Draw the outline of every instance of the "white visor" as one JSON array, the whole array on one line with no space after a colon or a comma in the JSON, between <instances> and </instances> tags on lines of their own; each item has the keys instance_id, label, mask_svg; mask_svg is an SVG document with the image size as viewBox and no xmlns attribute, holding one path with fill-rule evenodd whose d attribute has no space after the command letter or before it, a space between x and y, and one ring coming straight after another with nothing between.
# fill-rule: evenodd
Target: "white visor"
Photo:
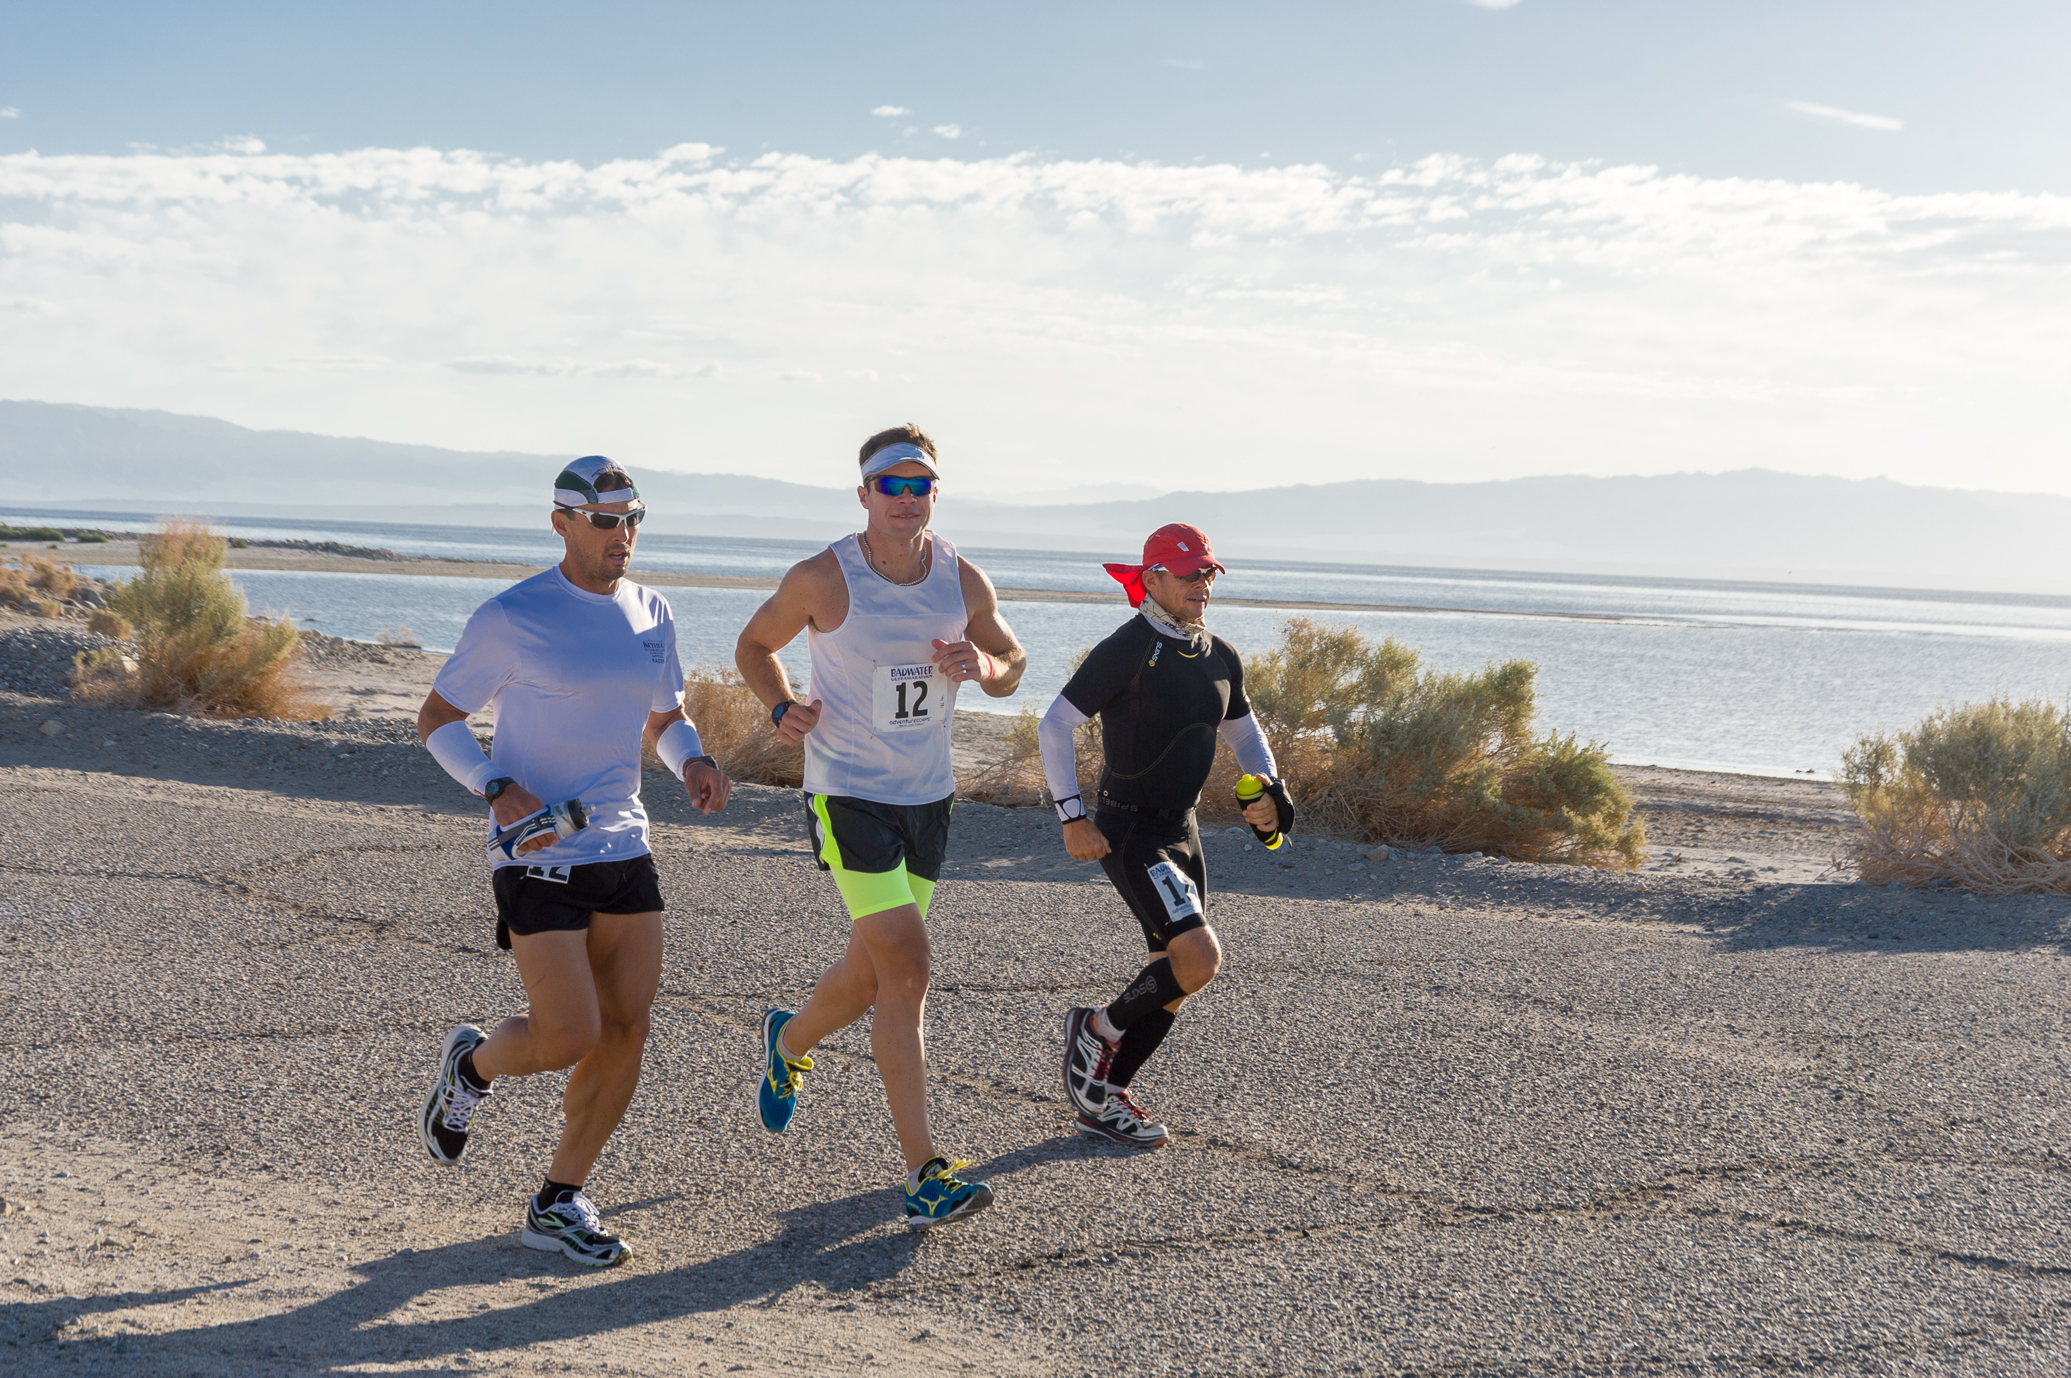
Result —
<instances>
[{"instance_id":1,"label":"white visor","mask_svg":"<svg viewBox=\"0 0 2071 1378\"><path fill-rule=\"evenodd\" d=\"M923 466L931 477L940 478L934 461L925 451L912 444L903 442L889 445L873 453L862 466L861 478L864 482L889 469L906 462L917 462Z\"/></svg>"}]
</instances>

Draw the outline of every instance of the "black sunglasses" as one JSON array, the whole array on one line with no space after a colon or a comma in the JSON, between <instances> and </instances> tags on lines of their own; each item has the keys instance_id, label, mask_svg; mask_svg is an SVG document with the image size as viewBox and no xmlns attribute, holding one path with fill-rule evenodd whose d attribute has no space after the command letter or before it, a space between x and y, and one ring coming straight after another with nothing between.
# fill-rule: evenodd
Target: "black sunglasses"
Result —
<instances>
[{"instance_id":1,"label":"black sunglasses","mask_svg":"<svg viewBox=\"0 0 2071 1378\"><path fill-rule=\"evenodd\" d=\"M594 528L602 530L615 530L622 524L636 530L646 515L646 509L641 507L624 514L585 511L579 508L559 507L558 510L577 516L586 517Z\"/></svg>"}]
</instances>

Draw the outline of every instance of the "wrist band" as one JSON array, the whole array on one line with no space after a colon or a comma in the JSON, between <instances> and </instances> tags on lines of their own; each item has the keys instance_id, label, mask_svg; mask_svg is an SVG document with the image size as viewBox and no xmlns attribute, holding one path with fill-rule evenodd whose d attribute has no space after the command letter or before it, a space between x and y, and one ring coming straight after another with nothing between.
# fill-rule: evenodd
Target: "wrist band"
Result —
<instances>
[{"instance_id":1,"label":"wrist band","mask_svg":"<svg viewBox=\"0 0 2071 1378\"><path fill-rule=\"evenodd\" d=\"M691 758L699 756L703 753L703 745L693 724L686 720L679 719L666 728L657 741L656 752L677 779L682 779L685 764Z\"/></svg>"},{"instance_id":2,"label":"wrist band","mask_svg":"<svg viewBox=\"0 0 2071 1378\"><path fill-rule=\"evenodd\" d=\"M775 705L769 713L773 724L780 725L784 715L789 708L795 705L796 700L785 700Z\"/></svg>"},{"instance_id":3,"label":"wrist band","mask_svg":"<svg viewBox=\"0 0 2071 1378\"><path fill-rule=\"evenodd\" d=\"M430 733L425 740L425 745L436 761L458 782L478 796L482 794L484 786L501 773L484 752L466 721L462 719L447 724Z\"/></svg>"},{"instance_id":4,"label":"wrist band","mask_svg":"<svg viewBox=\"0 0 2071 1378\"><path fill-rule=\"evenodd\" d=\"M1076 794L1056 801L1054 806L1057 812L1060 822L1081 821L1086 815L1082 797Z\"/></svg>"}]
</instances>

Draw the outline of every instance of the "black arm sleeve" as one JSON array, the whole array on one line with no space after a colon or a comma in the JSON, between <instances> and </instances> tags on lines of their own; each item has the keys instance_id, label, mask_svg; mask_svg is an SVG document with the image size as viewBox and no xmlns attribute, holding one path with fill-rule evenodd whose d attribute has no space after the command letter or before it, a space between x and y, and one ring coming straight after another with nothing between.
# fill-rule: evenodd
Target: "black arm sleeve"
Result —
<instances>
[{"instance_id":1,"label":"black arm sleeve","mask_svg":"<svg viewBox=\"0 0 2071 1378\"><path fill-rule=\"evenodd\" d=\"M1139 638L1129 635L1141 619L1133 619L1093 648L1060 692L1065 699L1089 718L1096 716L1127 691L1138 670Z\"/></svg>"},{"instance_id":2,"label":"black arm sleeve","mask_svg":"<svg viewBox=\"0 0 2071 1378\"><path fill-rule=\"evenodd\" d=\"M1242 660L1233 647L1219 638L1213 638L1213 644L1218 654L1228 666L1230 689L1228 705L1224 717L1227 721L1239 720L1253 711L1244 690Z\"/></svg>"}]
</instances>

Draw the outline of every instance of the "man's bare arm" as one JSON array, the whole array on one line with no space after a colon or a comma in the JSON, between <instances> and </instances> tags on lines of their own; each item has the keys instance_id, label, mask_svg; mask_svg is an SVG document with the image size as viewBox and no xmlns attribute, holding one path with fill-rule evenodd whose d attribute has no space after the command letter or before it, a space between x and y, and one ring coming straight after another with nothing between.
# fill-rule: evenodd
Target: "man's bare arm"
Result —
<instances>
[{"instance_id":1,"label":"man's bare arm","mask_svg":"<svg viewBox=\"0 0 2071 1378\"><path fill-rule=\"evenodd\" d=\"M825 631L837 627L847 614L847 591L834 556L828 551L791 567L776 590L757 610L736 640L736 668L749 688L769 708L796 698L778 653L810 625ZM797 744L817 722L819 702L787 710L777 730L784 739Z\"/></svg>"},{"instance_id":2,"label":"man's bare arm","mask_svg":"<svg viewBox=\"0 0 2071 1378\"><path fill-rule=\"evenodd\" d=\"M960 682L976 683L989 697L1010 697L1026 669L1026 654L1000 614L997 595L987 576L973 564L959 557L959 571L967 617L965 640L936 646L936 660L941 672ZM982 657L969 654L982 651Z\"/></svg>"}]
</instances>

